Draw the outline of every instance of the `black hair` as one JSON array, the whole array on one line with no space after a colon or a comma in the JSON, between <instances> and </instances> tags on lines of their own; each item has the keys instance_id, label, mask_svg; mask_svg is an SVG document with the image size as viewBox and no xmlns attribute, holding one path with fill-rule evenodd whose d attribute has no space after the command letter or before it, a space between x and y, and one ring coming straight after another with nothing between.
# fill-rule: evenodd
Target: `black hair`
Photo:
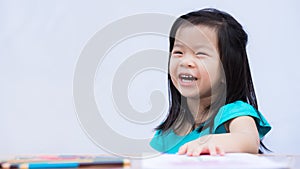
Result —
<instances>
[{"instance_id":1,"label":"black hair","mask_svg":"<svg viewBox=\"0 0 300 169\"><path fill-rule=\"evenodd\" d=\"M211 8L201 9L181 16L174 22L170 31L169 40L170 45L169 50L170 53L169 60L170 65L170 58L173 48L175 40L175 36L178 29L187 22L193 25L202 25L207 26L216 30L218 41L218 50L221 62L222 62L224 72L226 80L226 84L225 88L226 92L224 96L225 99L223 105L240 100L248 103L254 107L258 112L258 106L253 84L248 60L246 50L246 48L248 37L241 24L230 15L228 13ZM165 121L155 129L164 132L170 129L177 129L184 123L190 123L194 130L195 121L194 118L188 108L186 98L180 94L174 85L169 74L168 76L169 86L169 113ZM208 120L209 121L208 126L198 128L198 132L209 126L212 129L214 118L217 112L222 105L219 104L213 105L213 103L205 109L213 109L213 113ZM261 141L261 147L268 150ZM258 152L262 153L261 148Z\"/></svg>"}]
</instances>

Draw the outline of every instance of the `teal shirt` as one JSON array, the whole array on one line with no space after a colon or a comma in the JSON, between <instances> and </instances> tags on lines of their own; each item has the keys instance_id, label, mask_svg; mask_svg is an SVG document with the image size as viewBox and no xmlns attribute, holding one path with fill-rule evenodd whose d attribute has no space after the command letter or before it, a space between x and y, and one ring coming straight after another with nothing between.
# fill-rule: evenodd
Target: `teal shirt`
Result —
<instances>
[{"instance_id":1,"label":"teal shirt","mask_svg":"<svg viewBox=\"0 0 300 169\"><path fill-rule=\"evenodd\" d=\"M151 147L160 152L173 154L177 153L179 148L184 144L191 141L203 136L210 134L214 134L226 133L226 130L224 124L228 121L237 117L244 116L250 116L254 118L256 123L260 139L262 139L271 129L270 125L260 112L257 111L254 107L249 104L242 101L238 101L222 106L218 112L214 120L214 127L211 133L209 133L209 128L204 129L199 133L196 129L184 136L180 136L171 130L163 133L159 130L156 132L150 143Z\"/></svg>"}]
</instances>

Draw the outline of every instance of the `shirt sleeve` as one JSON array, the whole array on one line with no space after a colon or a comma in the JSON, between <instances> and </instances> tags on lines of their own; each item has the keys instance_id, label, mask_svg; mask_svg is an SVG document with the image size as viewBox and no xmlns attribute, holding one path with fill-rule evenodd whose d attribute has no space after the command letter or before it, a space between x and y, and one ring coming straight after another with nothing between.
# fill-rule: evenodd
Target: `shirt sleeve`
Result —
<instances>
[{"instance_id":1,"label":"shirt sleeve","mask_svg":"<svg viewBox=\"0 0 300 169\"><path fill-rule=\"evenodd\" d=\"M261 139L271 130L271 126L270 125L262 114L249 104L241 101L237 101L226 105L222 107L221 108L215 118L214 123L214 133L226 133L225 129L224 124L228 121L237 117L244 116L250 116L254 118L258 131L260 139Z\"/></svg>"},{"instance_id":2,"label":"shirt sleeve","mask_svg":"<svg viewBox=\"0 0 300 169\"><path fill-rule=\"evenodd\" d=\"M150 143L150 146L154 149L160 152L165 153L169 153L173 154L177 153L179 148L185 140L185 136L179 136L175 134L174 133L173 131L169 131L164 133L160 130L157 130L155 134Z\"/></svg>"},{"instance_id":3,"label":"shirt sleeve","mask_svg":"<svg viewBox=\"0 0 300 169\"><path fill-rule=\"evenodd\" d=\"M164 151L163 144L162 145L163 141L161 137L160 138L161 131L159 130L160 131L156 131L151 141L150 142L150 146L154 149L158 151L162 152Z\"/></svg>"}]
</instances>

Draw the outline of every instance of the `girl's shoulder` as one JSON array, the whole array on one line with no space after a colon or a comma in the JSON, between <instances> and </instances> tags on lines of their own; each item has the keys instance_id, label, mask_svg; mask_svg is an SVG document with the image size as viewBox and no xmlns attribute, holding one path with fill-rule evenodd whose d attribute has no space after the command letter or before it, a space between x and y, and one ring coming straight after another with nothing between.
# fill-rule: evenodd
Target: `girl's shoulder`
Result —
<instances>
[{"instance_id":1,"label":"girl's shoulder","mask_svg":"<svg viewBox=\"0 0 300 169\"><path fill-rule=\"evenodd\" d=\"M251 116L255 121L259 132L260 138L264 137L266 133L267 133L271 130L271 126L270 125L266 119L262 114L262 113L257 110L251 105L245 102L241 101L236 101L222 106L215 117L214 122L214 132L217 133L221 133L225 132L224 129L224 124L230 120L242 116Z\"/></svg>"},{"instance_id":2,"label":"girl's shoulder","mask_svg":"<svg viewBox=\"0 0 300 169\"><path fill-rule=\"evenodd\" d=\"M220 108L217 114L217 117L220 119L226 119L232 117L236 117L246 115L257 117L263 116L262 115L258 110L248 103L239 100L225 105Z\"/></svg>"}]
</instances>

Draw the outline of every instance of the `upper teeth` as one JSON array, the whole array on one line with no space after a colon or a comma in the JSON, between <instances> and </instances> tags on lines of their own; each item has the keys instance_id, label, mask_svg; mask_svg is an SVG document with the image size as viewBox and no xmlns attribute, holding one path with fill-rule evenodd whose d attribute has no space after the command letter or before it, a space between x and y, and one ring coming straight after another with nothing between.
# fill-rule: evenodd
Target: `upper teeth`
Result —
<instances>
[{"instance_id":1,"label":"upper teeth","mask_svg":"<svg viewBox=\"0 0 300 169\"><path fill-rule=\"evenodd\" d=\"M193 76L191 75L181 75L182 78L193 78Z\"/></svg>"},{"instance_id":2,"label":"upper teeth","mask_svg":"<svg viewBox=\"0 0 300 169\"><path fill-rule=\"evenodd\" d=\"M181 78L187 80L197 80L197 78L191 75L187 75L184 74L180 75Z\"/></svg>"}]
</instances>

